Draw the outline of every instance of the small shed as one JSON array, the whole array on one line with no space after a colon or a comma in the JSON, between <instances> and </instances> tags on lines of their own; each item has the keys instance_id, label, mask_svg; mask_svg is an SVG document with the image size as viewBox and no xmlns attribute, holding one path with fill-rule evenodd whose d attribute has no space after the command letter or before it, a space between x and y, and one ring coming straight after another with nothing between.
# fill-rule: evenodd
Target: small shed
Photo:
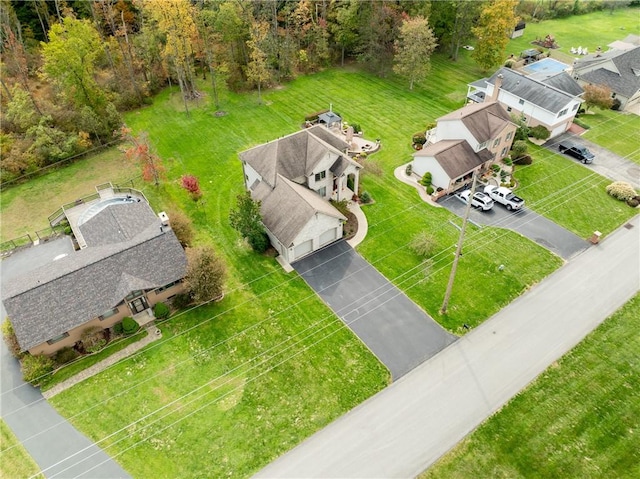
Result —
<instances>
[{"instance_id":1,"label":"small shed","mask_svg":"<svg viewBox=\"0 0 640 479\"><path fill-rule=\"evenodd\" d=\"M523 35L526 24L524 21L519 21L515 27L510 37L512 39L519 37Z\"/></svg>"},{"instance_id":2,"label":"small shed","mask_svg":"<svg viewBox=\"0 0 640 479\"><path fill-rule=\"evenodd\" d=\"M318 120L319 124L325 124L329 128L340 125L342 120L340 116L330 110L329 112L323 113L319 115Z\"/></svg>"}]
</instances>

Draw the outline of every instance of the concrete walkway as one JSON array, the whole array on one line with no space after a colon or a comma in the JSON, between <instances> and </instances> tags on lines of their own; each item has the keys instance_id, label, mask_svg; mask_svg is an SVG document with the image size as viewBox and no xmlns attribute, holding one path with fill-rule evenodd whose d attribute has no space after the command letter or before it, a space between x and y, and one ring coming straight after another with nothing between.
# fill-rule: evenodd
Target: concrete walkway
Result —
<instances>
[{"instance_id":1,"label":"concrete walkway","mask_svg":"<svg viewBox=\"0 0 640 479\"><path fill-rule=\"evenodd\" d=\"M298 478L381 478L414 477L429 466L503 405L550 365L571 349L640 289L640 223L637 215L633 220L567 264L470 333L375 396L333 423L258 473L257 478Z\"/></svg>"},{"instance_id":2,"label":"concrete walkway","mask_svg":"<svg viewBox=\"0 0 640 479\"><path fill-rule=\"evenodd\" d=\"M414 187L418 192L421 199L432 206L437 207L442 207L432 200L431 195L427 194L424 186L418 183L418 179L415 175L406 176L406 164L398 167L394 170L394 176L399 180L404 183Z\"/></svg>"},{"instance_id":3,"label":"concrete walkway","mask_svg":"<svg viewBox=\"0 0 640 479\"><path fill-rule=\"evenodd\" d=\"M153 325L147 329L148 334L140 340L131 344L101 361L73 376L42 393L44 398L48 399L77 384L89 378L98 374L119 361L132 355L146 346L151 343L162 338L161 331Z\"/></svg>"}]
</instances>

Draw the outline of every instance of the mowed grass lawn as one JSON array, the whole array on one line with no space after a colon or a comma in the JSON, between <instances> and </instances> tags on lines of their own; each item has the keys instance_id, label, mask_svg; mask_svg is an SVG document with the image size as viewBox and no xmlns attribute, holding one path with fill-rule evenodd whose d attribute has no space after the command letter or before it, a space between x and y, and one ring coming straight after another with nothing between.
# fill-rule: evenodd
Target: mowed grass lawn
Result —
<instances>
[{"instance_id":1,"label":"mowed grass lawn","mask_svg":"<svg viewBox=\"0 0 640 479\"><path fill-rule=\"evenodd\" d=\"M0 478L12 479L29 478L39 479L44 478L35 462L15 436L11 430L4 421L0 419Z\"/></svg>"},{"instance_id":2,"label":"mowed grass lawn","mask_svg":"<svg viewBox=\"0 0 640 479\"><path fill-rule=\"evenodd\" d=\"M577 161L560 154L529 143L529 151L534 160L532 165L517 167L515 176L522 187L516 191L527 201L528 207L552 220L585 239L589 238L596 230L606 235L637 214L637 209L631 208L624 202L618 201L607 194L605 189L612 181L597 174Z\"/></svg>"},{"instance_id":3,"label":"mowed grass lawn","mask_svg":"<svg viewBox=\"0 0 640 479\"><path fill-rule=\"evenodd\" d=\"M618 112L610 110L602 110L593 108L588 114L580 116L581 120L591 127L583 136L583 137L608 149L623 157L640 165L640 142L637 137L640 133L640 116L624 112Z\"/></svg>"},{"instance_id":4,"label":"mowed grass lawn","mask_svg":"<svg viewBox=\"0 0 640 479\"><path fill-rule=\"evenodd\" d=\"M421 479L476 478L635 478L640 477L640 338L637 331L640 327L640 294L636 296L606 321L575 348L547 370L534 382L420 477Z\"/></svg>"}]
</instances>

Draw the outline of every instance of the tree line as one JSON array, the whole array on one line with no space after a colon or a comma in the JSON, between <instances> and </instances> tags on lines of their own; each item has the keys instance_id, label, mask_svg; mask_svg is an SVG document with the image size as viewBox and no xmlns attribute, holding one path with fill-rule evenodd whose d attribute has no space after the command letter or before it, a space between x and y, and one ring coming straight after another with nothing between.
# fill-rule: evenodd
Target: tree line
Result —
<instances>
[{"instance_id":1,"label":"tree line","mask_svg":"<svg viewBox=\"0 0 640 479\"><path fill-rule=\"evenodd\" d=\"M110 141L122 123L121 113L149 102L152 96L167 85L178 85L187 115L192 101L200 96L198 85L203 81L210 85L213 104L220 109L220 89L239 91L257 89L259 99L263 88L333 65L355 60L374 74L385 76L393 72L407 79L409 89L428 75L430 54L437 49L447 53L454 62L462 45L475 40L475 60L486 70L502 62L509 32L516 23L519 10L528 18L571 4L576 9L574 0L495 0L477 1L455 0L424 1L402 0L185 0L0 0L0 38L2 47L0 161L3 182Z\"/></svg>"}]
</instances>

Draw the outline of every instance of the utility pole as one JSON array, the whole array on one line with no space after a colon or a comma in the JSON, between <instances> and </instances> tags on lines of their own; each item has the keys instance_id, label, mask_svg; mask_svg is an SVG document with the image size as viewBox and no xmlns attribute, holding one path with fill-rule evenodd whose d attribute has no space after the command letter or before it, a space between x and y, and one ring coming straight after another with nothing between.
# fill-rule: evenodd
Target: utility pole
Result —
<instances>
[{"instance_id":1,"label":"utility pole","mask_svg":"<svg viewBox=\"0 0 640 479\"><path fill-rule=\"evenodd\" d=\"M445 314L447 311L448 303L450 298L458 264L459 258L461 254L464 237L472 202L476 187L477 174L474 170L472 184L469 200L466 206L462 225L451 271L443 303L440 309L440 314Z\"/></svg>"}]
</instances>

